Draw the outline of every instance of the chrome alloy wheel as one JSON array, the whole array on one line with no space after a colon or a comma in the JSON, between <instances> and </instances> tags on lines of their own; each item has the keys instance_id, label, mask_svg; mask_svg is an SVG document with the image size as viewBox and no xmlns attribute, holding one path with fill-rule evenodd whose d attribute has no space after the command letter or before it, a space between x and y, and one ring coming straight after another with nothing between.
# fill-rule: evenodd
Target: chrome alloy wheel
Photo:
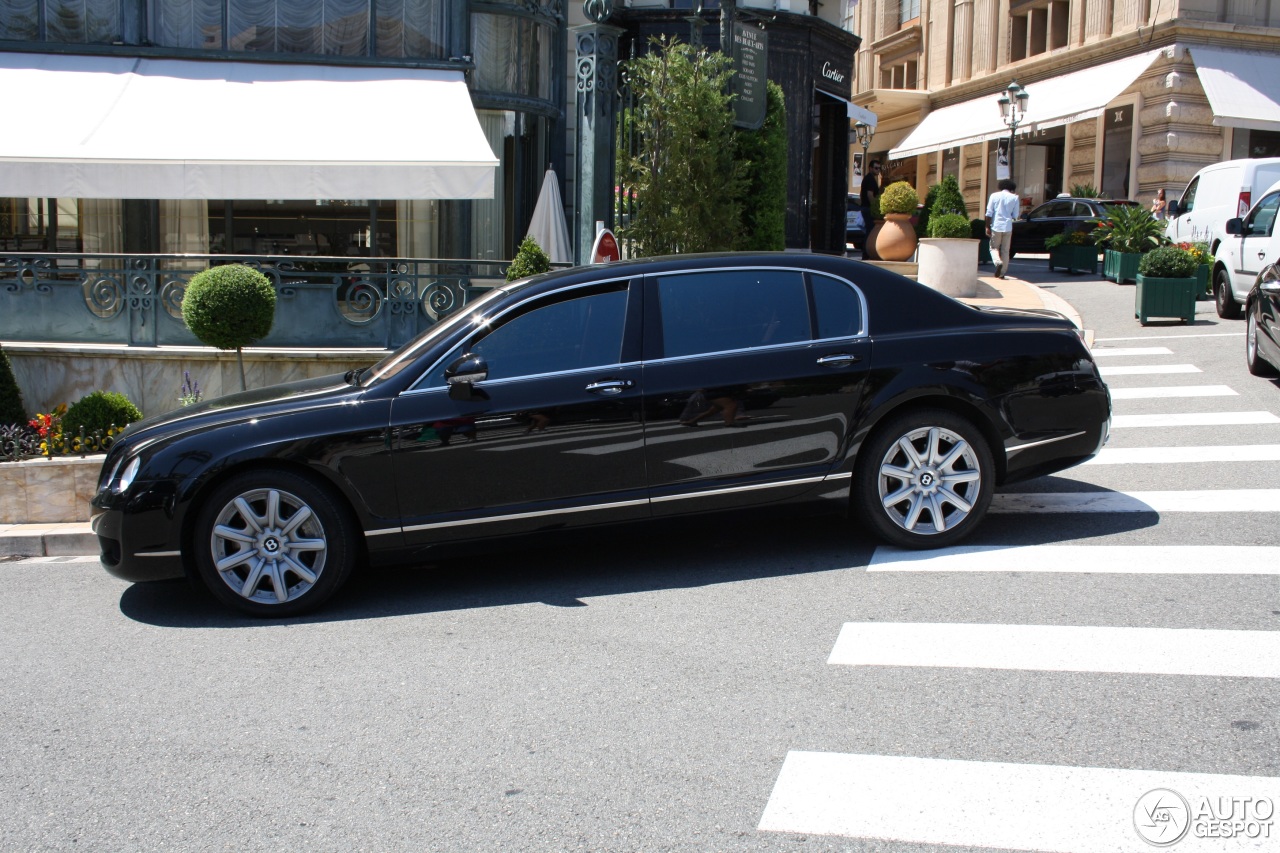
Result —
<instances>
[{"instance_id":1,"label":"chrome alloy wheel","mask_svg":"<svg viewBox=\"0 0 1280 853\"><path fill-rule=\"evenodd\" d=\"M880 461L877 480L880 501L890 519L901 529L917 535L935 535L954 528L965 520L974 509L982 484L982 473L977 454L963 437L948 429L936 426L926 426L909 431L892 443Z\"/></svg>"},{"instance_id":2,"label":"chrome alloy wheel","mask_svg":"<svg viewBox=\"0 0 1280 853\"><path fill-rule=\"evenodd\" d=\"M324 569L328 550L324 528L315 512L301 498L280 489L261 488L243 492L226 503L214 521L210 538L213 565L222 581L236 594L249 601L272 605L295 600L307 594L319 579Z\"/></svg>"}]
</instances>

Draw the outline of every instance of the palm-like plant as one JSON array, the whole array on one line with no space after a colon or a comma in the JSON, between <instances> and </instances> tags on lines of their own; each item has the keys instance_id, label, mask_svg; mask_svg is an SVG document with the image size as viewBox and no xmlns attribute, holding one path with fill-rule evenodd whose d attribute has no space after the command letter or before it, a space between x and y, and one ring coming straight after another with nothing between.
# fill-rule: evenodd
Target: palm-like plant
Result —
<instances>
[{"instance_id":1,"label":"palm-like plant","mask_svg":"<svg viewBox=\"0 0 1280 853\"><path fill-rule=\"evenodd\" d=\"M1135 253L1144 253L1162 244L1164 240L1164 223L1155 219L1147 209L1139 205L1115 205L1106 207L1107 218L1099 221L1091 236L1095 244L1118 252Z\"/></svg>"}]
</instances>

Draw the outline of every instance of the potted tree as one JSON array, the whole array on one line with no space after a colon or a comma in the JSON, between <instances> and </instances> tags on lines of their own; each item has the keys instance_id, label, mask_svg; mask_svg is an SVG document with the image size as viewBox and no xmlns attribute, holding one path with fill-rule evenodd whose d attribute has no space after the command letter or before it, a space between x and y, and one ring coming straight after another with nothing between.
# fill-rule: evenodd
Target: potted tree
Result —
<instances>
[{"instance_id":1,"label":"potted tree","mask_svg":"<svg viewBox=\"0 0 1280 853\"><path fill-rule=\"evenodd\" d=\"M908 261L916 251L917 237L911 222L919 203L919 196L911 185L905 181L898 181L887 186L880 198L880 210L884 217L884 222L875 238L874 248L877 256L884 261Z\"/></svg>"},{"instance_id":2,"label":"potted tree","mask_svg":"<svg viewBox=\"0 0 1280 853\"><path fill-rule=\"evenodd\" d=\"M979 241L972 238L969 220L960 213L931 214L928 226L929 237L920 239L917 252L918 266L917 280L951 297L969 297L976 296Z\"/></svg>"},{"instance_id":3,"label":"potted tree","mask_svg":"<svg viewBox=\"0 0 1280 853\"><path fill-rule=\"evenodd\" d=\"M1142 254L1154 249L1162 243L1164 223L1155 219L1147 209L1138 205L1111 205L1106 207L1107 218L1100 221L1092 233L1093 243L1104 248L1104 276L1118 283L1135 280Z\"/></svg>"},{"instance_id":4,"label":"potted tree","mask_svg":"<svg viewBox=\"0 0 1280 853\"><path fill-rule=\"evenodd\" d=\"M1064 233L1053 235L1045 239L1045 244L1049 251L1049 260L1048 265L1050 272L1059 267L1070 273L1084 273L1097 274L1098 249L1089 234L1079 229Z\"/></svg>"},{"instance_id":5,"label":"potted tree","mask_svg":"<svg viewBox=\"0 0 1280 853\"><path fill-rule=\"evenodd\" d=\"M266 337L273 326L277 298L275 290L267 276L258 270L243 264L229 264L209 268L192 277L185 291L182 302L182 316L187 326L201 342L219 349L236 351L242 390L247 388L241 348Z\"/></svg>"},{"instance_id":6,"label":"potted tree","mask_svg":"<svg viewBox=\"0 0 1280 853\"><path fill-rule=\"evenodd\" d=\"M1194 321L1196 298L1196 270L1198 263L1193 254L1172 244L1154 249L1143 255L1136 274L1135 315L1143 326L1151 316L1176 317L1187 323Z\"/></svg>"}]
</instances>

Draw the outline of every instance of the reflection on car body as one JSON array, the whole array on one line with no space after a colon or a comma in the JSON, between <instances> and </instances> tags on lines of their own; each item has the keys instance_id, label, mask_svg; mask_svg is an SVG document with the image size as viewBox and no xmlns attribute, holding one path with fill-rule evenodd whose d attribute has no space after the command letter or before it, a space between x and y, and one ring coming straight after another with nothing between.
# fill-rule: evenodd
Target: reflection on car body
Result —
<instances>
[{"instance_id":1,"label":"reflection on car body","mask_svg":"<svg viewBox=\"0 0 1280 853\"><path fill-rule=\"evenodd\" d=\"M1055 313L975 309L886 270L843 258L779 253L682 256L568 269L501 286L368 370L235 394L140 422L120 436L104 463L92 515L107 570L133 582L192 574L224 603L256 615L292 615L322 603L361 564L411 561L448 545L563 528L797 503L847 511L879 539L910 548L958 543L978 526L998 485L1058 470L1095 455L1107 437L1111 400L1076 329Z\"/></svg>"}]
</instances>

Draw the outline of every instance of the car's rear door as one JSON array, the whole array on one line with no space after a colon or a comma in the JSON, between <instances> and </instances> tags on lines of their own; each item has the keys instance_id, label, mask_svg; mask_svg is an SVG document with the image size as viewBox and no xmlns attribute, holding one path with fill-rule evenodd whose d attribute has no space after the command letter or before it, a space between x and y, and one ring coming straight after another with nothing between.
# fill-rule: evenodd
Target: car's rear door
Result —
<instances>
[{"instance_id":1,"label":"car's rear door","mask_svg":"<svg viewBox=\"0 0 1280 853\"><path fill-rule=\"evenodd\" d=\"M850 282L797 269L763 268L724 268L651 275L645 278L645 452L654 516L720 509L791 499L830 485L825 479L845 450L870 363L871 344L866 334L866 300Z\"/></svg>"}]
</instances>

